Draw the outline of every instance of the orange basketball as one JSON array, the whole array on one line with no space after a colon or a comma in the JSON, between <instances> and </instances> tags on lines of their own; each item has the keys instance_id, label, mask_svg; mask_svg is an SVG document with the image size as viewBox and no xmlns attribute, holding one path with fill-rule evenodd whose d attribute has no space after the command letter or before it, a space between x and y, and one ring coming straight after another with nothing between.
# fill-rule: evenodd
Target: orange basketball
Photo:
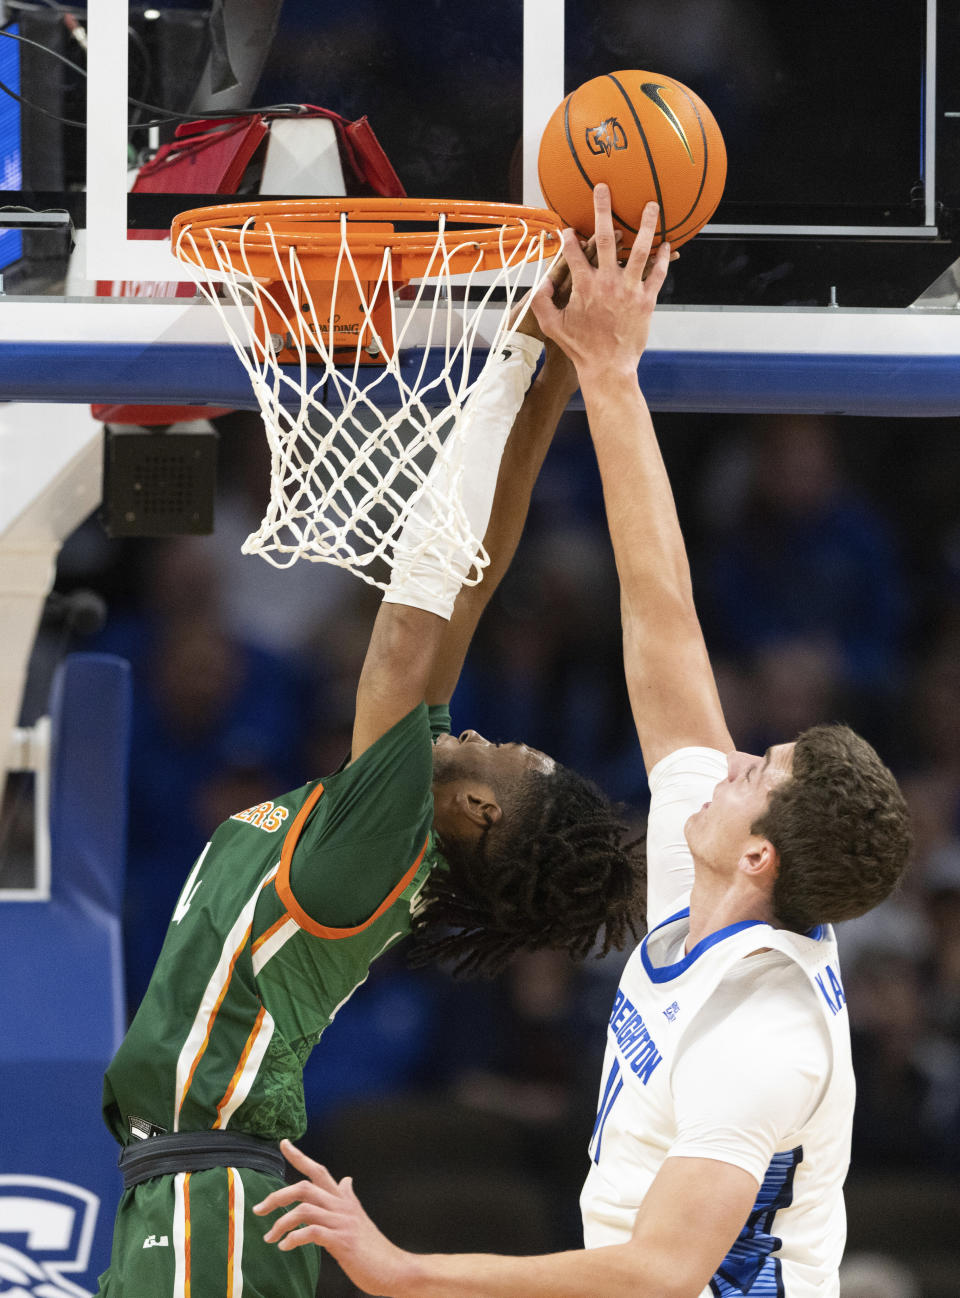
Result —
<instances>
[{"instance_id":1,"label":"orange basketball","mask_svg":"<svg viewBox=\"0 0 960 1298\"><path fill-rule=\"evenodd\" d=\"M693 237L711 217L719 203L726 178L726 152L721 132L709 108L693 91L671 77L640 70L624 70L591 79L572 91L553 113L542 136L538 163L540 186L547 205L585 238L593 232L593 186L604 181L610 187L614 224L624 231L623 248L631 247L646 203L656 200L661 210L654 247L665 239L675 248Z\"/></svg>"}]
</instances>

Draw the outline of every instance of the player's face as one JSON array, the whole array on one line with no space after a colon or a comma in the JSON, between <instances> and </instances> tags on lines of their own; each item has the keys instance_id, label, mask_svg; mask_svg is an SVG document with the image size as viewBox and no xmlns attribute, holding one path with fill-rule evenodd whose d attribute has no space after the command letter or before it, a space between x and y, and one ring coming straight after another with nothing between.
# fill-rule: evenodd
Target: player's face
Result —
<instances>
[{"instance_id":1,"label":"player's face","mask_svg":"<svg viewBox=\"0 0 960 1298\"><path fill-rule=\"evenodd\" d=\"M764 814L773 790L791 775L794 743L772 746L762 757L738 752L728 755L728 775L715 786L712 799L687 819L684 831L688 845L697 862L722 871L733 871L751 839L751 827Z\"/></svg>"},{"instance_id":2,"label":"player's face","mask_svg":"<svg viewBox=\"0 0 960 1298\"><path fill-rule=\"evenodd\" d=\"M540 751L521 743L493 743L473 730L465 730L457 736L441 735L434 744L434 780L439 781L469 777L483 780L498 787L507 787L515 780L530 772L552 773L556 765L554 760Z\"/></svg>"}]
</instances>

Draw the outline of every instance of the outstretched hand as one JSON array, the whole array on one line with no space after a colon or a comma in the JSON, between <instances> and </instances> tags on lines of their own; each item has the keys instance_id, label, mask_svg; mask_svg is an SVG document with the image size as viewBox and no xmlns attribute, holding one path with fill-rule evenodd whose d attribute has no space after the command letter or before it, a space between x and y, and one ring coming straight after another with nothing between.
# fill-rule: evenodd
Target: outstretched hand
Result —
<instances>
[{"instance_id":1,"label":"outstretched hand","mask_svg":"<svg viewBox=\"0 0 960 1298\"><path fill-rule=\"evenodd\" d=\"M565 302L551 279L545 279L530 303L544 337L555 341L575 365L582 382L586 373L635 371L647 342L652 314L671 259L670 245L663 242L651 257L651 249L659 215L657 203L646 205L638 232L625 266L619 264L617 239L613 225L609 188L601 183L594 191L596 265L591 265L573 230L567 229L562 233L565 264L569 267L570 293Z\"/></svg>"},{"instance_id":2,"label":"outstretched hand","mask_svg":"<svg viewBox=\"0 0 960 1298\"><path fill-rule=\"evenodd\" d=\"M570 391L571 396L578 386L577 372L572 361L558 343L545 335L535 314L528 293L514 309L510 318L509 327L546 343L544 366L545 380ZM565 257L560 257L548 272L545 282L552 286L551 300L560 311L567 306L572 288L572 277ZM591 267L597 267L597 248L595 235L579 243L583 256ZM614 234L618 258L623 233L618 229ZM670 256L670 262L678 259L679 253L674 251ZM650 257L644 274L652 268L653 261Z\"/></svg>"},{"instance_id":3,"label":"outstretched hand","mask_svg":"<svg viewBox=\"0 0 960 1298\"><path fill-rule=\"evenodd\" d=\"M394 1294L409 1270L410 1255L392 1244L378 1229L367 1215L354 1193L351 1178L347 1177L337 1182L327 1169L304 1154L289 1141L283 1140L280 1147L286 1159L306 1178L276 1191L254 1206L253 1211L261 1217L282 1208L289 1209L271 1225L264 1238L284 1251L310 1244L323 1246L337 1261L354 1284L364 1292L381 1295Z\"/></svg>"}]
</instances>

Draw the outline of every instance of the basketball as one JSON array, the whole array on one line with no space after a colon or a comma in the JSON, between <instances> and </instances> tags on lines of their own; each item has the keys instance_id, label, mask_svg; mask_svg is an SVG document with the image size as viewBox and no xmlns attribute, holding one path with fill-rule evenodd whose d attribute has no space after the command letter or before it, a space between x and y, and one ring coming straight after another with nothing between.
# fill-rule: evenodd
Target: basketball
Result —
<instances>
[{"instance_id":1,"label":"basketball","mask_svg":"<svg viewBox=\"0 0 960 1298\"><path fill-rule=\"evenodd\" d=\"M661 211L653 247L666 240L674 249L697 234L718 207L726 177L726 152L722 134L709 108L691 89L671 77L640 70L616 71L587 81L569 94L553 113L541 138L538 167L540 186L547 205L584 238L594 233L593 190L597 183L608 183L615 226L623 231L623 249L632 246L646 202L656 201Z\"/></svg>"}]
</instances>

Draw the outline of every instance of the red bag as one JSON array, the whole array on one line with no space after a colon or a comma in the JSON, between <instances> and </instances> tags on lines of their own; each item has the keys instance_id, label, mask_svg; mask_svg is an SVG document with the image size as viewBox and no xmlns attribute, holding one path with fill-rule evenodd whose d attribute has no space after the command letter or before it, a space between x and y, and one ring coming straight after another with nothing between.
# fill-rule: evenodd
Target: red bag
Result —
<instances>
[{"instance_id":1,"label":"red bag","mask_svg":"<svg viewBox=\"0 0 960 1298\"><path fill-rule=\"evenodd\" d=\"M139 169L132 193L235 194L251 160L268 133L270 119L281 114L253 114L232 118L199 120L179 125L172 141L162 146L154 157ZM332 111L307 104L297 117L323 117L334 123L347 194L405 197L405 191L365 116L353 122ZM100 422L155 426L227 414L231 408L178 406L92 405L92 416ZM169 287L133 281L98 281L98 296L147 297L169 294ZM131 233L133 240L166 238L167 230L138 230ZM174 296L192 297L197 288L192 281L178 284Z\"/></svg>"}]
</instances>

